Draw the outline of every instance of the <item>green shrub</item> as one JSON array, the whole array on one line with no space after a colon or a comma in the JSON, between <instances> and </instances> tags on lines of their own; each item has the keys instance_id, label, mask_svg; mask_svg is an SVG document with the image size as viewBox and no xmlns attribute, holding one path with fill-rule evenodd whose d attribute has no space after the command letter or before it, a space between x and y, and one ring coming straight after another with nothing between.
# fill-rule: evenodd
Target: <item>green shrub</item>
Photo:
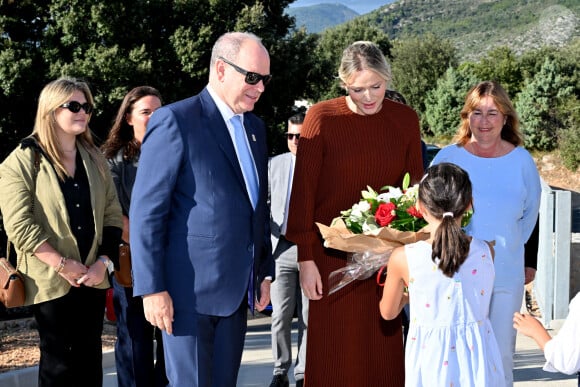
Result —
<instances>
[{"instance_id":1,"label":"green shrub","mask_svg":"<svg viewBox=\"0 0 580 387\"><path fill-rule=\"evenodd\" d=\"M559 148L563 164L567 168L572 171L576 171L580 164L580 129L577 125L576 127L563 130L561 132Z\"/></svg>"},{"instance_id":2,"label":"green shrub","mask_svg":"<svg viewBox=\"0 0 580 387\"><path fill-rule=\"evenodd\" d=\"M573 88L567 79L560 74L558 63L552 60L546 59L540 71L531 79L526 80L525 86L518 95L515 104L515 108L519 115L526 148L531 149L550 151L557 147L558 132L566 127L562 117L557 114L561 101L568 99L573 93Z\"/></svg>"},{"instance_id":3,"label":"green shrub","mask_svg":"<svg viewBox=\"0 0 580 387\"><path fill-rule=\"evenodd\" d=\"M576 171L580 164L580 101L574 97L567 100L560 108L560 115L566 117L565 122L565 127L559 131L559 136L558 141L560 154L565 167L572 171Z\"/></svg>"}]
</instances>

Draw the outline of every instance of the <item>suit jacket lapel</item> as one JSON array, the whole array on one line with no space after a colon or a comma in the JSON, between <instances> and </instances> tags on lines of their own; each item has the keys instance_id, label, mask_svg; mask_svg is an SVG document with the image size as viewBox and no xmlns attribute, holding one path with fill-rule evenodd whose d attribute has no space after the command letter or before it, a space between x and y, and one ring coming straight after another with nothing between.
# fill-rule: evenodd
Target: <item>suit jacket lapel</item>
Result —
<instances>
[{"instance_id":1,"label":"suit jacket lapel","mask_svg":"<svg viewBox=\"0 0 580 387\"><path fill-rule=\"evenodd\" d=\"M203 127L210 131L209 137L214 139L225 156L229 161L233 169L239 183L243 189L249 202L252 203L248 193L242 171L240 166L232 139L225 122L218 108L206 89L204 89L200 94L200 96L205 114L204 119L205 121ZM252 154L255 155L254 145L252 148ZM248 130L245 122L244 124L247 133Z\"/></svg>"}]
</instances>

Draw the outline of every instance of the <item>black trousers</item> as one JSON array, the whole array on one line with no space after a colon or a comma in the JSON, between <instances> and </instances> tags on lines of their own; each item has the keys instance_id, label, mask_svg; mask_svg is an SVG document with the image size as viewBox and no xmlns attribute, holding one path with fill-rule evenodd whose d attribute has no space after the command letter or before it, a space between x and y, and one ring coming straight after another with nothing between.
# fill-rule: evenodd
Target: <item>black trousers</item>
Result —
<instances>
[{"instance_id":1,"label":"black trousers","mask_svg":"<svg viewBox=\"0 0 580 387\"><path fill-rule=\"evenodd\" d=\"M82 286L78 288L71 288L68 294L60 298L32 306L40 337L40 357L38 387L102 387L103 378L102 361L102 335L106 295L106 291Z\"/></svg>"}]
</instances>

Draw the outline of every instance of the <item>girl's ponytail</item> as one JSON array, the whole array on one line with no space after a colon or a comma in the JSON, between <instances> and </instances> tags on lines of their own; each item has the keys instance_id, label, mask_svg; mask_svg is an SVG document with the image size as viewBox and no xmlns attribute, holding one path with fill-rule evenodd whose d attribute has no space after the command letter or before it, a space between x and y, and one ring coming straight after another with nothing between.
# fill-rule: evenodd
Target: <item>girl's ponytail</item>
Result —
<instances>
[{"instance_id":1,"label":"girl's ponytail","mask_svg":"<svg viewBox=\"0 0 580 387\"><path fill-rule=\"evenodd\" d=\"M432 259L435 260L439 256L439 268L446 276L451 277L457 272L467 257L470 246L470 238L465 234L457 223L453 215L449 216L444 215L441 224L437 229L434 236L432 248ZM462 213L457 216L462 216Z\"/></svg>"},{"instance_id":2,"label":"girl's ponytail","mask_svg":"<svg viewBox=\"0 0 580 387\"><path fill-rule=\"evenodd\" d=\"M456 219L463 216L464 212L469 208L472 200L472 186L467 173L455 164L447 163L442 163L430 167L419 185L419 200L431 215L441 220L441 223L433 235L432 258L435 263L439 260L438 267L446 276L451 277L457 272L467 257L470 245L470 239L462 230Z\"/></svg>"}]
</instances>

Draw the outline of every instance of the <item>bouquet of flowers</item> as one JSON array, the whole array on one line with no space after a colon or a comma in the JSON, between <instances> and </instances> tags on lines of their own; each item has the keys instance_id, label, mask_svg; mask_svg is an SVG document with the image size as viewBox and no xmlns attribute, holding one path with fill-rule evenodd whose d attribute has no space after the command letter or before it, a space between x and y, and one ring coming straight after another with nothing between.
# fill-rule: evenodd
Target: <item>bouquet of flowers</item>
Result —
<instances>
[{"instance_id":1,"label":"bouquet of flowers","mask_svg":"<svg viewBox=\"0 0 580 387\"><path fill-rule=\"evenodd\" d=\"M379 193L367 186L366 190L361 191L362 197L360 201L347 210L341 212L341 216L333 220L330 226L316 223L325 241L324 246L352 253L345 267L332 272L329 276L329 295L358 279L366 279L385 266L394 248L419 241L428 239L430 235L427 223L416 208L418 193L418 184L409 187L410 183L410 176L408 172L404 177L401 188L389 186L382 187ZM465 213L462 220L462 228L469 223L472 214L471 210Z\"/></svg>"},{"instance_id":2,"label":"bouquet of flowers","mask_svg":"<svg viewBox=\"0 0 580 387\"><path fill-rule=\"evenodd\" d=\"M334 219L331 225L327 226L317 223L325 242L324 246L352 253L346 266L331 273L329 277L330 288L329 295L357 279L366 279L386 264L393 248L429 238L429 232L425 227L427 223L415 207L418 194L418 184L409 188L410 176L407 172L404 178L402 188L388 186L381 188L382 194L369 187L361 192L362 196L361 200L349 209L341 212L341 216Z\"/></svg>"},{"instance_id":3,"label":"bouquet of flowers","mask_svg":"<svg viewBox=\"0 0 580 387\"><path fill-rule=\"evenodd\" d=\"M410 176L408 173L404 177L402 189L396 187L388 186L382 187L380 191L387 190L386 192L379 194L370 187L362 191L362 199L348 210L341 211L341 216L347 228L354 233L359 234L368 231L376 230L380 227L389 227L396 230L417 232L428 224L418 211L415 206L418 194L418 184L409 188Z\"/></svg>"}]
</instances>

